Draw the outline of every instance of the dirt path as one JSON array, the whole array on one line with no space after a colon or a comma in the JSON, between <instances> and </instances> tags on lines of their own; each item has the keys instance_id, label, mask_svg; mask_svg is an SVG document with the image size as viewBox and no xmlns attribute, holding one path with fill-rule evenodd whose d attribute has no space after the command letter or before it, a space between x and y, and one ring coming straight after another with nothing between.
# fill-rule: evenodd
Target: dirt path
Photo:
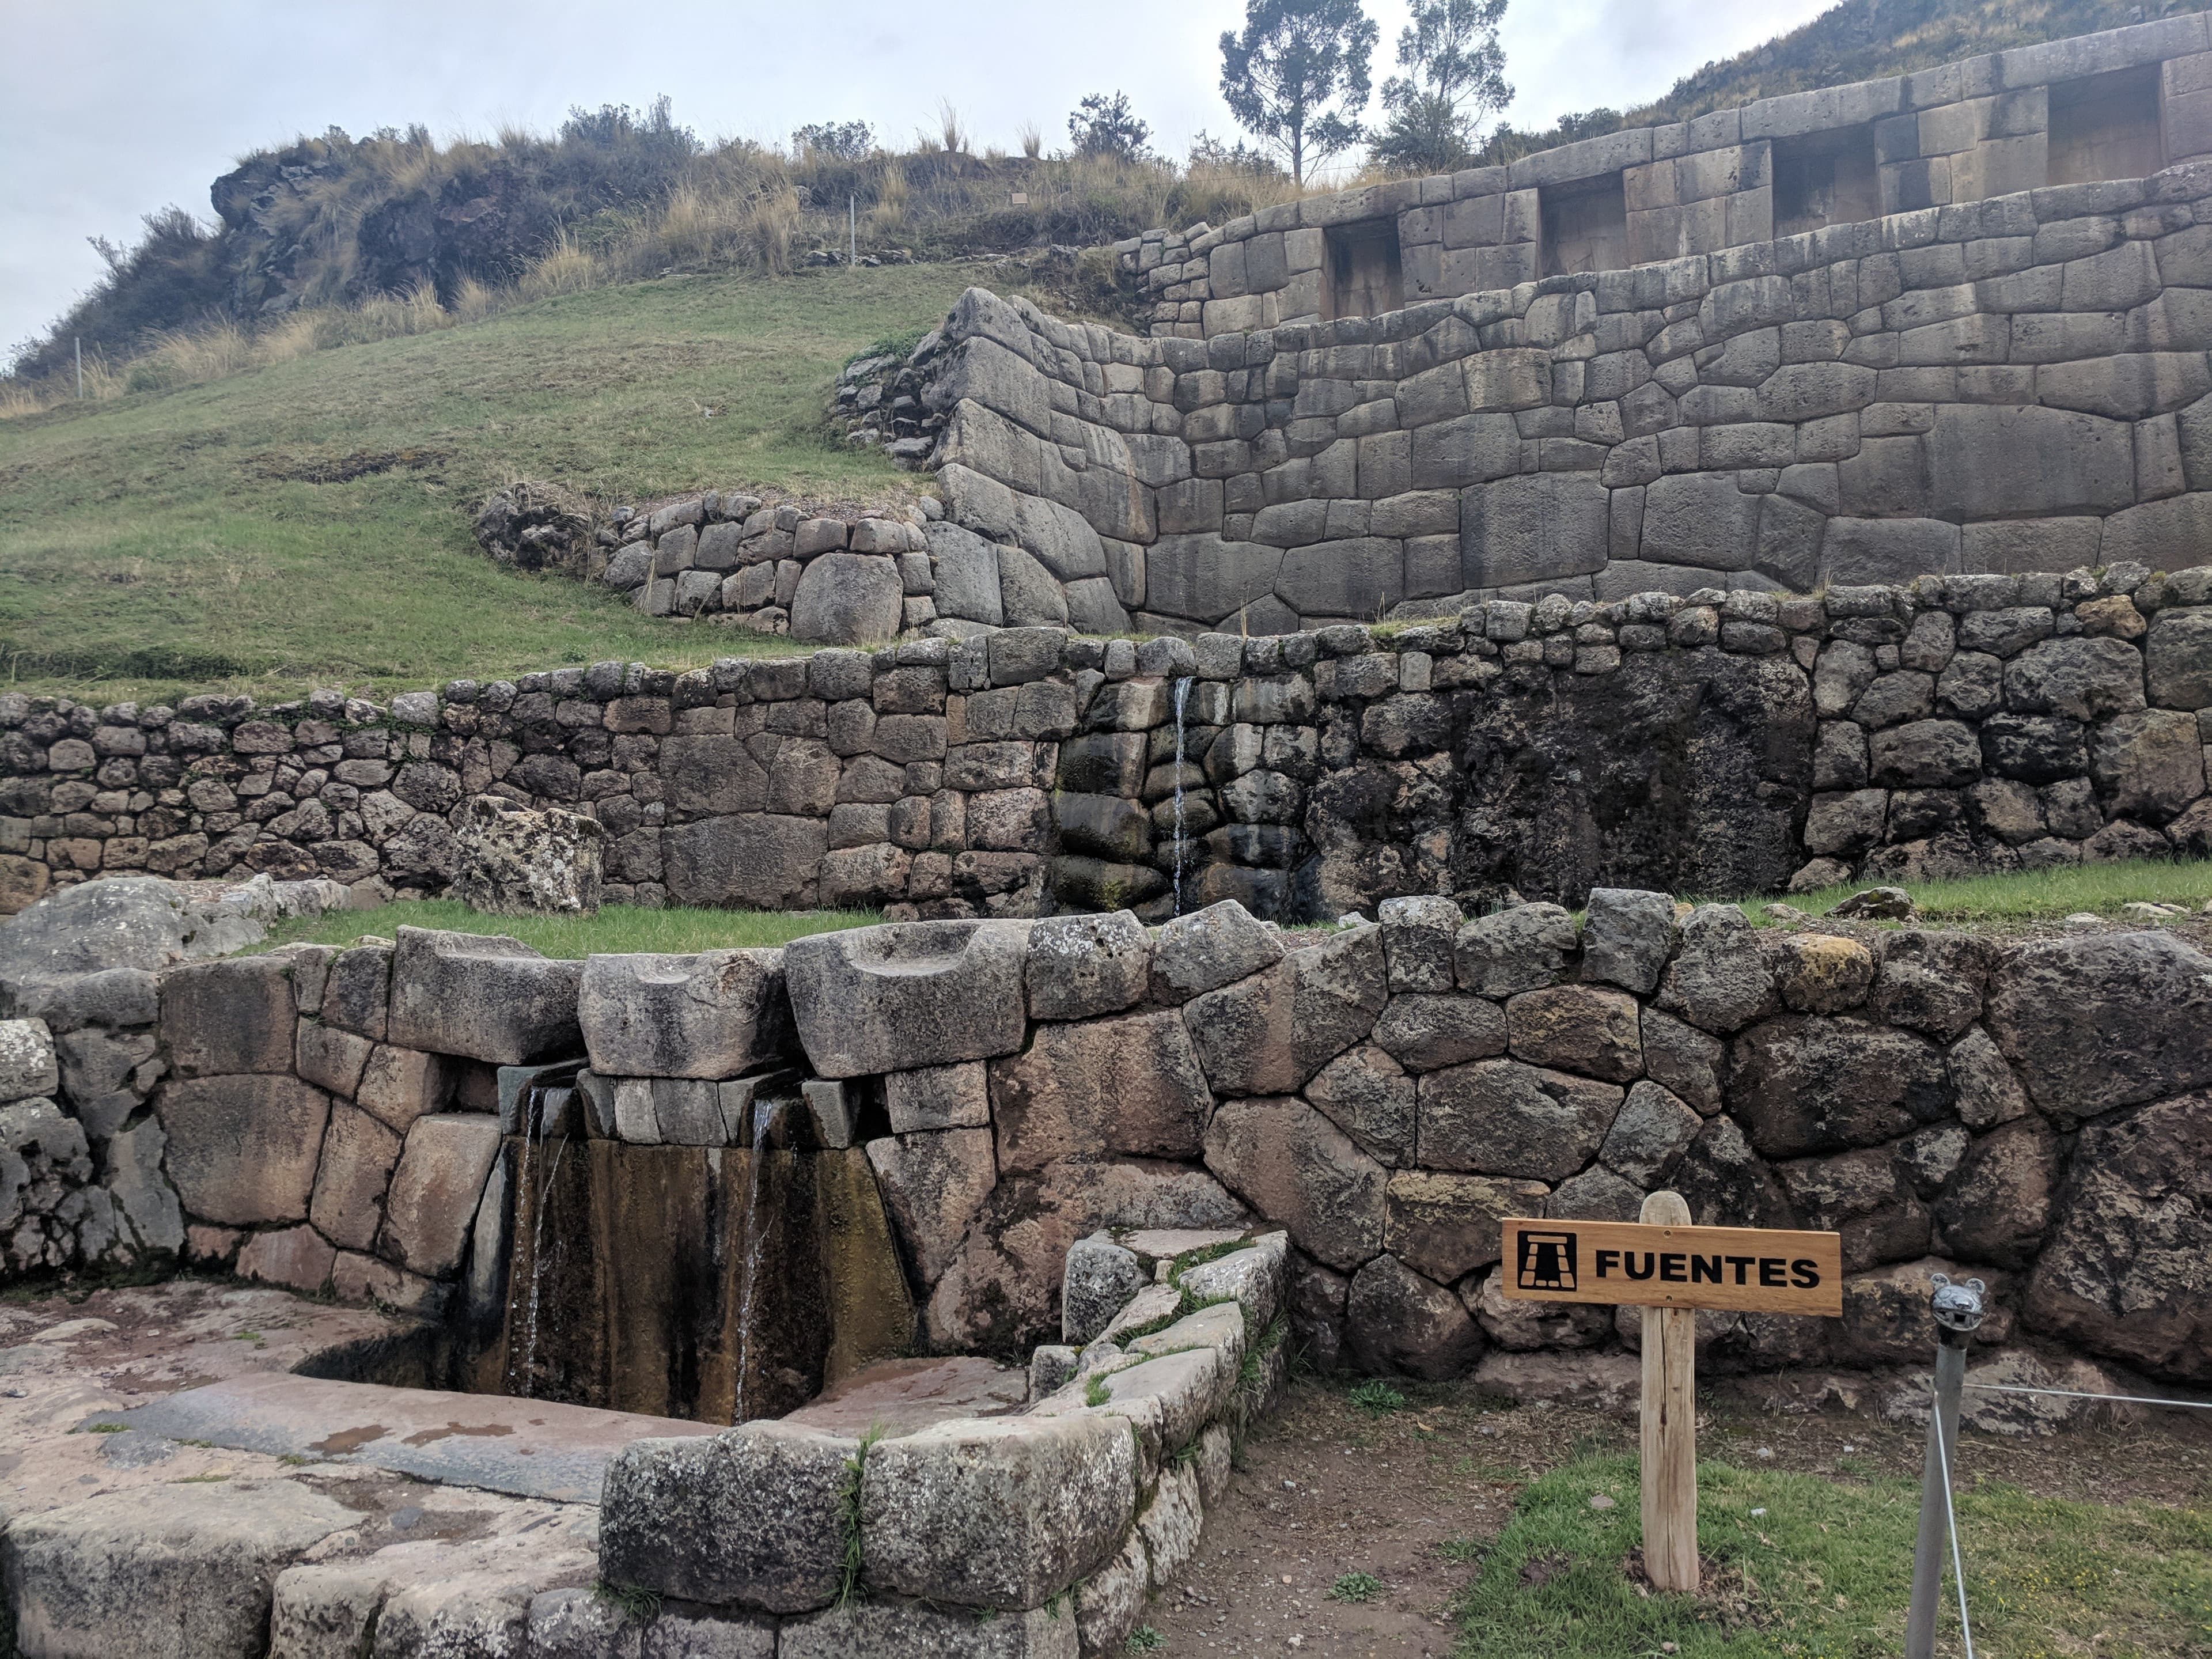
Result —
<instances>
[{"instance_id":1,"label":"dirt path","mask_svg":"<svg viewBox=\"0 0 2212 1659\"><path fill-rule=\"evenodd\" d=\"M1405 1387L1405 1407L1377 1416L1352 1403L1350 1382L1307 1377L1294 1382L1278 1415L1254 1431L1227 1498L1208 1515L1197 1556L1145 1615L1166 1655L1247 1656L1325 1655L1352 1659L1442 1659L1455 1644L1450 1607L1475 1572L1479 1547L1500 1531L1525 1480L1583 1450L1633 1450L1633 1416L1539 1405L1515 1408L1481 1400L1469 1386ZM2124 1498L2203 1503L2212 1493L2212 1423L2186 1421L2079 1431L2037 1440L1972 1435L1966 1446L1967 1468L2041 1495L2098 1501ZM1848 1477L1918 1473L1923 1431L1850 1413L1780 1416L1722 1399L1700 1415L1700 1454L1705 1458ZM1352 1573L1377 1581L1371 1600L1347 1601L1331 1589Z\"/></svg>"}]
</instances>

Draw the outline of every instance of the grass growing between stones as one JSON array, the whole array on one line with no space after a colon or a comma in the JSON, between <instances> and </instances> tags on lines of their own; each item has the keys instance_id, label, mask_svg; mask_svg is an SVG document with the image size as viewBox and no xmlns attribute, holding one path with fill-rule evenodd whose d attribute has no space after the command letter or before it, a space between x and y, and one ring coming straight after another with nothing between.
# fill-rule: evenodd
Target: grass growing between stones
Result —
<instances>
[{"instance_id":1,"label":"grass growing between stones","mask_svg":"<svg viewBox=\"0 0 2212 1659\"><path fill-rule=\"evenodd\" d=\"M2081 911L2117 919L2122 905L2139 902L2185 904L2196 910L2212 899L2212 860L2151 860L2069 866L2043 871L1956 880L1893 884L1855 883L1778 899L1770 896L1737 901L1757 926L1773 925L1765 907L1779 901L1814 917L1823 915L1856 892L1875 884L1898 884L1911 895L1924 919L1949 924L2007 923L2057 920Z\"/></svg>"},{"instance_id":2,"label":"grass growing between stones","mask_svg":"<svg viewBox=\"0 0 2212 1659\"><path fill-rule=\"evenodd\" d=\"M398 901L368 910L342 911L277 923L263 943L248 948L256 953L293 941L344 945L366 934L392 938L400 926L514 937L553 959L579 959L592 954L684 953L718 949L775 947L814 933L875 925L884 920L879 911L824 910L785 913L677 907L659 909L611 905L591 917L509 917L484 915L456 900Z\"/></svg>"},{"instance_id":3,"label":"grass growing between stones","mask_svg":"<svg viewBox=\"0 0 2212 1659\"><path fill-rule=\"evenodd\" d=\"M169 700L184 690L245 690L267 700L325 686L374 696L462 676L486 678L613 657L685 668L721 654L788 649L743 631L647 619L607 590L496 568L472 543L466 508L489 489L516 477L551 480L609 500L633 500L698 489L763 485L824 499L884 499L914 486L878 453L853 452L825 437L824 409L837 368L870 342L933 326L975 276L962 267L918 266L652 281L552 298L434 333L334 349L205 385L57 409L0 424L0 669L20 690L65 692L93 702Z\"/></svg>"},{"instance_id":4,"label":"grass growing between stones","mask_svg":"<svg viewBox=\"0 0 2212 1659\"><path fill-rule=\"evenodd\" d=\"M1917 1481L1894 1477L1859 1483L1779 1469L1747 1470L1717 1462L1701 1463L1699 1532L1707 1582L1699 1597L1654 1595L1630 1577L1629 1563L1640 1539L1637 1461L1631 1455L1591 1455L1567 1462L1530 1483L1457 1609L1464 1659L1593 1659L1676 1652L1685 1659L1886 1659L1901 1650L1917 1512ZM2010 1485L1971 1480L1956 1504L1977 1649L2016 1659L2203 1654L2212 1648L2212 1510L2136 1502L2106 1505L2032 1496ZM1938 1650L1959 1651L1955 1601L1948 1601ZM1591 1508L1595 1495L1613 1499L1609 1509Z\"/></svg>"}]
</instances>

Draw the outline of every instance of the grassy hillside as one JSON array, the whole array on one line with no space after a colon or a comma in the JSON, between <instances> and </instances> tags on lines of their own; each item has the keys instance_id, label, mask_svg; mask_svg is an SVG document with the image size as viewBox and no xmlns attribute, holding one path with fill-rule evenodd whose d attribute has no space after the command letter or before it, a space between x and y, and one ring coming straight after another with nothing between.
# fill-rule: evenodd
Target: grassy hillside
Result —
<instances>
[{"instance_id":1,"label":"grassy hillside","mask_svg":"<svg viewBox=\"0 0 2212 1659\"><path fill-rule=\"evenodd\" d=\"M1661 99L1630 111L1598 110L1565 117L1556 127L1539 133L1499 129L1484 159L1501 162L1571 140L1628 127L1675 122L1772 96L1907 72L1978 55L2202 9L2203 0L1845 0L1805 25L1727 60L1716 61L1682 78Z\"/></svg>"},{"instance_id":2,"label":"grassy hillside","mask_svg":"<svg viewBox=\"0 0 2212 1659\"><path fill-rule=\"evenodd\" d=\"M836 369L871 342L934 324L973 276L957 267L912 267L652 281L554 298L431 334L328 350L200 386L0 422L0 668L18 690L62 690L98 702L223 687L272 698L322 685L382 694L465 674L483 678L612 656L684 666L743 648L757 636L705 625L651 622L599 589L499 569L473 547L465 508L485 489L514 477L548 478L616 500L706 487L769 486L825 497L885 497L914 483L878 457L836 448L818 426Z\"/></svg>"}]
</instances>

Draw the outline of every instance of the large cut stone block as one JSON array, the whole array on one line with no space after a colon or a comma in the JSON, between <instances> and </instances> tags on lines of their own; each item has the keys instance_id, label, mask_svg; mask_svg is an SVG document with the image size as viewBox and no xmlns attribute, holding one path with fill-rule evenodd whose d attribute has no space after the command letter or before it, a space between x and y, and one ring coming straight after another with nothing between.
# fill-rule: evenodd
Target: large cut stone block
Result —
<instances>
[{"instance_id":1,"label":"large cut stone block","mask_svg":"<svg viewBox=\"0 0 2212 1659\"><path fill-rule=\"evenodd\" d=\"M458 1114L422 1116L410 1127L387 1194L385 1233L386 1252L411 1271L436 1278L455 1270L500 1144L499 1121L488 1114Z\"/></svg>"},{"instance_id":2,"label":"large cut stone block","mask_svg":"<svg viewBox=\"0 0 2212 1659\"><path fill-rule=\"evenodd\" d=\"M581 1046L576 1002L584 964L571 961L550 961L512 938L446 933L403 927L398 931L393 961L389 1030L393 1043L507 1066L571 1055Z\"/></svg>"},{"instance_id":3,"label":"large cut stone block","mask_svg":"<svg viewBox=\"0 0 2212 1659\"><path fill-rule=\"evenodd\" d=\"M1039 1020L1070 1020L1117 1012L1135 1004L1145 994L1151 966L1151 942L1142 925L1127 910L1103 915L1073 915L1042 921L1031 929L1026 979L1030 1014Z\"/></svg>"},{"instance_id":4,"label":"large cut stone block","mask_svg":"<svg viewBox=\"0 0 2212 1659\"><path fill-rule=\"evenodd\" d=\"M2123 1106L2185 1093L2212 1085L2212 957L2162 931L2038 941L2001 958L1991 977L1987 1029L2038 1106L2065 1125Z\"/></svg>"},{"instance_id":5,"label":"large cut stone block","mask_svg":"<svg viewBox=\"0 0 2212 1659\"><path fill-rule=\"evenodd\" d=\"M1024 984L1028 927L1006 921L943 921L900 924L820 934L794 941L784 951L785 974L799 1036L816 1072L823 1078L845 1078L994 1057L1018 1050L1026 1031Z\"/></svg>"},{"instance_id":6,"label":"large cut stone block","mask_svg":"<svg viewBox=\"0 0 2212 1659\"><path fill-rule=\"evenodd\" d=\"M578 1000L578 1017L592 1069L604 1076L726 1079L788 1054L795 1047L780 950L718 950L687 955L594 955L585 961Z\"/></svg>"},{"instance_id":7,"label":"large cut stone block","mask_svg":"<svg viewBox=\"0 0 2212 1659\"><path fill-rule=\"evenodd\" d=\"M1126 1424L1109 1418L958 1419L876 1444L867 1454L861 1479L861 1535L864 1578L870 1589L975 1607L1034 1608L1111 1559L1133 1516L1136 1485L1135 1449Z\"/></svg>"},{"instance_id":8,"label":"large cut stone block","mask_svg":"<svg viewBox=\"0 0 2212 1659\"><path fill-rule=\"evenodd\" d=\"M988 1128L956 1128L884 1137L867 1142L866 1152L888 1211L915 1272L926 1287L933 1286L945 1273L998 1181L991 1133Z\"/></svg>"},{"instance_id":9,"label":"large cut stone block","mask_svg":"<svg viewBox=\"0 0 2212 1659\"><path fill-rule=\"evenodd\" d=\"M165 975L161 982L161 1036L173 1071L180 1077L290 1072L296 1012L290 981L291 963L283 957L267 956L234 958L181 967Z\"/></svg>"},{"instance_id":10,"label":"large cut stone block","mask_svg":"<svg viewBox=\"0 0 2212 1659\"><path fill-rule=\"evenodd\" d=\"M1170 1010L1150 1014L1039 1027L1029 1051L995 1062L990 1068L992 1115L999 1133L1000 1164L1008 1170L1039 1170L1061 1158L1092 1159L1112 1154L1188 1159L1197 1158L1213 1100L1181 1012Z\"/></svg>"},{"instance_id":11,"label":"large cut stone block","mask_svg":"<svg viewBox=\"0 0 2212 1659\"><path fill-rule=\"evenodd\" d=\"M2212 1380L2212 1291L2204 1268L2212 1254L2212 1096L2201 1093L2155 1104L2130 1115L2084 1130L2057 1215L2030 1283L2027 1313L2034 1327L2158 1375L2199 1383Z\"/></svg>"},{"instance_id":12,"label":"large cut stone block","mask_svg":"<svg viewBox=\"0 0 2212 1659\"><path fill-rule=\"evenodd\" d=\"M860 1600L785 1624L775 1638L778 1659L1076 1659L1080 1650L1078 1620L1068 1607L1000 1613L982 1620L971 1611L940 1609L922 1602Z\"/></svg>"},{"instance_id":13,"label":"large cut stone block","mask_svg":"<svg viewBox=\"0 0 2212 1659\"><path fill-rule=\"evenodd\" d=\"M1587 1165L1602 1144L1626 1095L1620 1086L1507 1060L1478 1061L1429 1073L1419 1084L1419 1158L1424 1166L1554 1182Z\"/></svg>"},{"instance_id":14,"label":"large cut stone block","mask_svg":"<svg viewBox=\"0 0 2212 1659\"><path fill-rule=\"evenodd\" d=\"M273 1589L277 1574L323 1539L363 1517L294 1481L174 1483L137 1487L15 1519L0 1546L0 1571L14 1614L15 1644L25 1655L110 1659L258 1659L266 1652Z\"/></svg>"},{"instance_id":15,"label":"large cut stone block","mask_svg":"<svg viewBox=\"0 0 2212 1659\"><path fill-rule=\"evenodd\" d=\"M1300 1249L1327 1264L1349 1271L1382 1248L1386 1170L1314 1108L1293 1098L1229 1101L1216 1111L1206 1135L1206 1164L1222 1181L1267 1219L1284 1225Z\"/></svg>"},{"instance_id":16,"label":"large cut stone block","mask_svg":"<svg viewBox=\"0 0 2212 1659\"><path fill-rule=\"evenodd\" d=\"M230 1225L303 1220L315 1178L329 1109L327 1096L291 1077L265 1075L195 1078L171 1083L160 1095L157 1109L169 1139L167 1168L185 1209L196 1218Z\"/></svg>"},{"instance_id":17,"label":"large cut stone block","mask_svg":"<svg viewBox=\"0 0 2212 1659\"><path fill-rule=\"evenodd\" d=\"M1468 588L1506 586L1589 574L1605 568L1608 544L1608 492L1591 472L1550 472L1524 475L1469 487L1462 496L1462 580Z\"/></svg>"},{"instance_id":18,"label":"large cut stone block","mask_svg":"<svg viewBox=\"0 0 2212 1659\"><path fill-rule=\"evenodd\" d=\"M623 1449L609 1465L602 1489L601 1572L608 1583L698 1602L744 1604L786 1614L828 1606L838 1594L846 1551L848 1461L859 1455L859 1443L771 1420L757 1420L710 1438L637 1441Z\"/></svg>"},{"instance_id":19,"label":"large cut stone block","mask_svg":"<svg viewBox=\"0 0 2212 1659\"><path fill-rule=\"evenodd\" d=\"M1953 1096L1942 1049L1914 1033L1846 1017L1786 1016L1753 1026L1732 1044L1725 1090L1729 1106L1754 1146L1767 1158L1790 1158L1877 1145L1952 1115Z\"/></svg>"}]
</instances>

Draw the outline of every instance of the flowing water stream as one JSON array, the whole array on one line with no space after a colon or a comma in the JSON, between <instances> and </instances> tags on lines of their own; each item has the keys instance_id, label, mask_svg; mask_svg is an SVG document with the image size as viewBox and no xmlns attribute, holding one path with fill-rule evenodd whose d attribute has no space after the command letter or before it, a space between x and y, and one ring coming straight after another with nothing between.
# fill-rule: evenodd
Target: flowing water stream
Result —
<instances>
[{"instance_id":1,"label":"flowing water stream","mask_svg":"<svg viewBox=\"0 0 2212 1659\"><path fill-rule=\"evenodd\" d=\"M1192 678L1187 676L1175 680L1173 693L1174 734L1173 768L1173 848L1172 851L1173 915L1179 916L1182 912L1182 882L1185 846L1185 809L1182 771L1185 736L1185 709Z\"/></svg>"}]
</instances>

